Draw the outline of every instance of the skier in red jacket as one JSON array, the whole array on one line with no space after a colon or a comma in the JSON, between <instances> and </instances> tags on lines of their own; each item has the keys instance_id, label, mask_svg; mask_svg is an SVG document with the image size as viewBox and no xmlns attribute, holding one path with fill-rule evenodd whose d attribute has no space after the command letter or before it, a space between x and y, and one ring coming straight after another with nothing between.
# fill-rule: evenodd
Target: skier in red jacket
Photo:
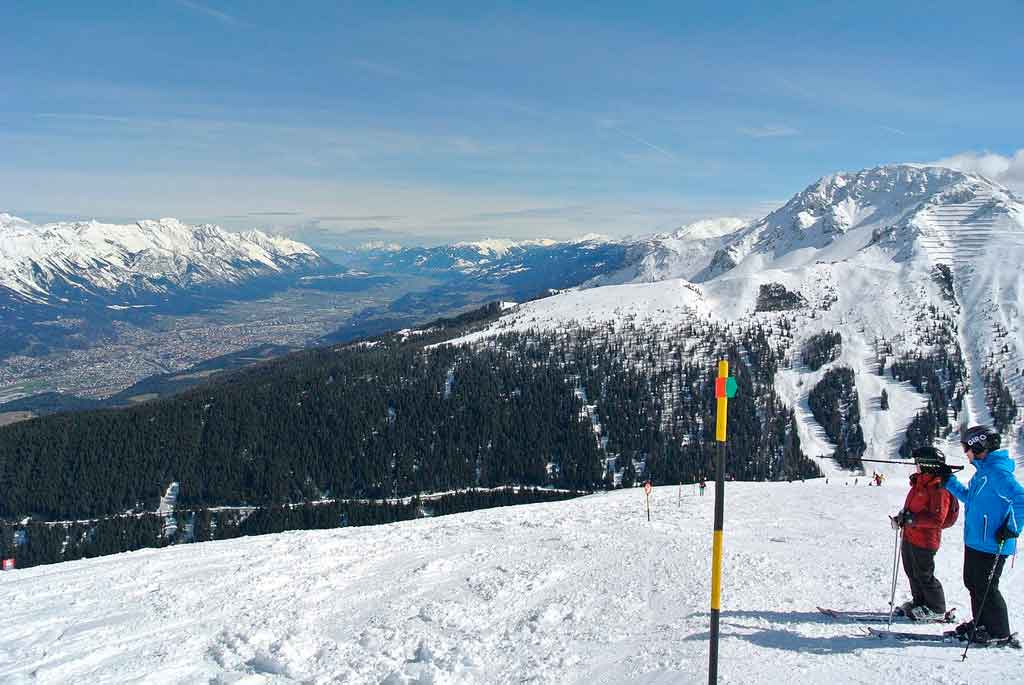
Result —
<instances>
[{"instance_id":1,"label":"skier in red jacket","mask_svg":"<svg viewBox=\"0 0 1024 685\"><path fill-rule=\"evenodd\" d=\"M894 528L899 526L904 530L901 551L904 570L910 581L912 600L903 604L900 609L903 614L915 620L939 619L946 614L946 606L943 588L940 582L934 575L934 557L941 544L941 532L951 506L951 495L943 486L942 478L937 474L946 461L944 455L930 446L914 449L912 455L917 465L917 473L910 475L911 489L906 498L904 507L896 516L890 517Z\"/></svg>"}]
</instances>

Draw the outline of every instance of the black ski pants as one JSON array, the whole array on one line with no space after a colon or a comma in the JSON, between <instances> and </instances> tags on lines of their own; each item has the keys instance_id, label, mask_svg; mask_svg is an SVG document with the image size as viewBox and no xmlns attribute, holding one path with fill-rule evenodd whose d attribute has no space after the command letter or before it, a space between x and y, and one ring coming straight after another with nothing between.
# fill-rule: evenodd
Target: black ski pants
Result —
<instances>
[{"instance_id":1,"label":"black ski pants","mask_svg":"<svg viewBox=\"0 0 1024 685\"><path fill-rule=\"evenodd\" d=\"M910 583L913 605L918 606L926 606L934 612L944 614L946 610L946 605L943 587L934 574L934 560L936 551L915 546L904 539L901 546L902 562Z\"/></svg>"},{"instance_id":2,"label":"black ski pants","mask_svg":"<svg viewBox=\"0 0 1024 685\"><path fill-rule=\"evenodd\" d=\"M970 594L975 625L985 627L991 637L1005 637L1010 635L1007 608L998 586L999 581L1006 557L976 550L965 546L965 556L963 574L964 583ZM990 584L988 578L990 573L994 573Z\"/></svg>"}]
</instances>

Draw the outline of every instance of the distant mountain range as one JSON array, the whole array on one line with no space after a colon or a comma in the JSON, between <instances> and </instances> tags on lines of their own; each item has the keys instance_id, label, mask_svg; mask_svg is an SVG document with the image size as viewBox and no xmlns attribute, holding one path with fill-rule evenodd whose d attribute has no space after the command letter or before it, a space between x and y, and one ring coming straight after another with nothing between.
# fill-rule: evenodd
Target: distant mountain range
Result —
<instances>
[{"instance_id":1,"label":"distant mountain range","mask_svg":"<svg viewBox=\"0 0 1024 685\"><path fill-rule=\"evenodd\" d=\"M208 224L192 226L171 218L125 225L107 224L94 221L38 225L0 212L0 303L42 305L63 309L84 306L133 307L162 305L175 296L204 289L239 287L252 280L315 271L327 263L308 245L255 230L236 234Z\"/></svg>"},{"instance_id":2,"label":"distant mountain range","mask_svg":"<svg viewBox=\"0 0 1024 685\"><path fill-rule=\"evenodd\" d=\"M601 274L617 270L628 263L632 241L612 239L600 236L587 236L572 241L491 239L472 242L461 242L433 247L411 247L371 244L360 250L349 251L342 260L358 266L371 274L380 272L436 276L445 281L456 281L463 285L496 286L504 288L507 296L530 297L543 290L572 287Z\"/></svg>"},{"instance_id":3,"label":"distant mountain range","mask_svg":"<svg viewBox=\"0 0 1024 685\"><path fill-rule=\"evenodd\" d=\"M213 225L189 225L172 218L123 225L95 222L65 222L40 225L0 212L0 357L13 353L44 353L53 349L88 345L108 330L111 319L141 319L153 314L192 312L231 299L263 295L272 290L292 284L304 275L319 273L332 265L307 245L257 231L231 233Z\"/></svg>"}]
</instances>

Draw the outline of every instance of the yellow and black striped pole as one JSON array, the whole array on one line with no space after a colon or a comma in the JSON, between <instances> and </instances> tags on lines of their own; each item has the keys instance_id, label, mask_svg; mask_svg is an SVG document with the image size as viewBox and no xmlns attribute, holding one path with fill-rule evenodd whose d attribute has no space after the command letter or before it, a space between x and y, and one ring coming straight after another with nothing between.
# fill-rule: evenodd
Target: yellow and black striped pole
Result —
<instances>
[{"instance_id":1,"label":"yellow and black striped pole","mask_svg":"<svg viewBox=\"0 0 1024 685\"><path fill-rule=\"evenodd\" d=\"M725 449L727 434L727 413L728 399L735 396L737 384L735 379L729 376L729 363L725 360L718 362L718 375L716 379L715 392L717 401L716 418L716 440L718 444L716 466L715 503L712 560L711 617L709 667L709 685L717 684L722 562L724 513L724 493Z\"/></svg>"}]
</instances>

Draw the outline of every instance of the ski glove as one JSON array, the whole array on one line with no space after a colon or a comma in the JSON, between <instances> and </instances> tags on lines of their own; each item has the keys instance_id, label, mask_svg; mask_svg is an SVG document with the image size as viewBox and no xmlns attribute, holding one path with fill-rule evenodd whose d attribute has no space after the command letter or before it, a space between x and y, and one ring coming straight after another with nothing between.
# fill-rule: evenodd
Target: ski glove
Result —
<instances>
[{"instance_id":1,"label":"ski glove","mask_svg":"<svg viewBox=\"0 0 1024 685\"><path fill-rule=\"evenodd\" d=\"M892 529L902 528L913 523L913 513L903 510L896 515L890 517Z\"/></svg>"},{"instance_id":2,"label":"ski glove","mask_svg":"<svg viewBox=\"0 0 1024 685\"><path fill-rule=\"evenodd\" d=\"M1009 521L1005 521L995 533L996 540L1001 543L1007 540L1017 538L1019 535L1019 531L1014 531L1009 525Z\"/></svg>"},{"instance_id":3,"label":"ski glove","mask_svg":"<svg viewBox=\"0 0 1024 685\"><path fill-rule=\"evenodd\" d=\"M953 474L952 468L946 464L941 464L932 468L934 468L934 472L937 477L939 477L944 486Z\"/></svg>"}]
</instances>

